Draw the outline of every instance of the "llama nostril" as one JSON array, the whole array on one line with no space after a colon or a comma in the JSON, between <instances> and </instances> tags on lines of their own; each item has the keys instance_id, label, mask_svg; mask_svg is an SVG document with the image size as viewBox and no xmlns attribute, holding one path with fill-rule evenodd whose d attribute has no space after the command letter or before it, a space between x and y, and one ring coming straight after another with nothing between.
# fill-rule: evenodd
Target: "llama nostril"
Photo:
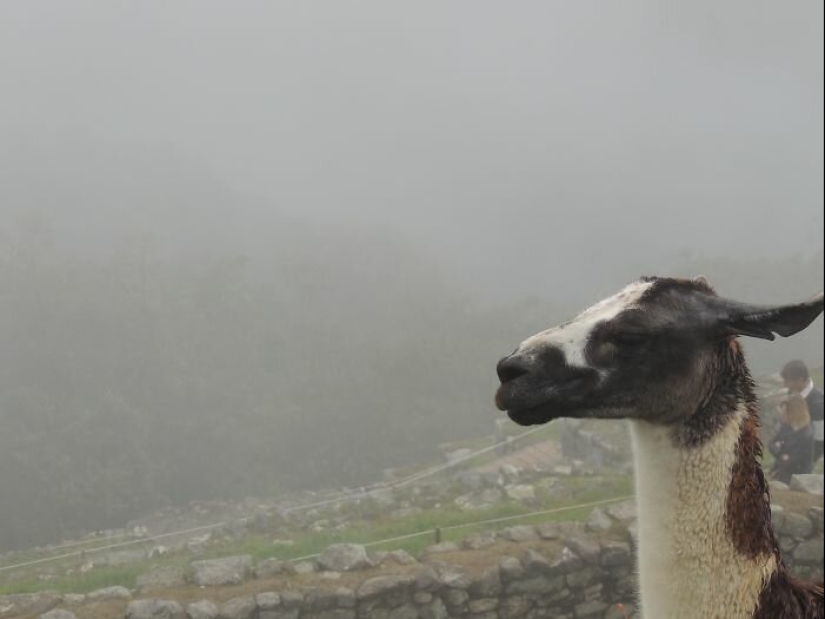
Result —
<instances>
[{"instance_id":1,"label":"llama nostril","mask_svg":"<svg viewBox=\"0 0 825 619\"><path fill-rule=\"evenodd\" d=\"M507 383L519 377L529 373L529 369L524 359L515 355L511 355L500 360L497 365L497 374L502 384Z\"/></svg>"}]
</instances>

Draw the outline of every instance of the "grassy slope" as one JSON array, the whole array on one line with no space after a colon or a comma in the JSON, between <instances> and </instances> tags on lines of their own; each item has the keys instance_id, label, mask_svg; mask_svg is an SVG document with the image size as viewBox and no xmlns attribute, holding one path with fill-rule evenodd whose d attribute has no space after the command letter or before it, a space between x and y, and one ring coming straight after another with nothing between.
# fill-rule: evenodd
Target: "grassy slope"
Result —
<instances>
[{"instance_id":1,"label":"grassy slope","mask_svg":"<svg viewBox=\"0 0 825 619\"><path fill-rule=\"evenodd\" d=\"M511 521L473 526L474 522L526 514L537 511L562 508L579 504L632 494L632 480L627 476L618 475L604 478L568 478L569 498L562 500L540 497L535 505L530 507L510 502L500 504L485 510L463 511L451 506L430 510L404 518L356 522L344 531L301 532L292 537L290 546L274 544L270 536L252 535L237 543L225 543L211 548L205 558L249 554L256 560L274 557L284 560L293 560L319 553L330 544L344 542L369 544L372 550L390 550L403 549L415 555L435 542L435 529L458 526L462 528L442 531L441 541L459 541L472 532L483 530L496 530L518 524L533 524L558 521L580 521L586 519L593 508L578 508L554 514L521 518ZM32 576L12 582L0 583L0 595L48 590L54 590L64 593L84 593L103 587L117 585L133 588L137 576L155 566L187 565L192 557L180 555L119 567L93 569L85 574L60 576L44 581ZM422 535L383 544L375 544L376 541L418 533Z\"/></svg>"},{"instance_id":2,"label":"grassy slope","mask_svg":"<svg viewBox=\"0 0 825 619\"><path fill-rule=\"evenodd\" d=\"M256 560L272 557L288 560L317 554L330 544L344 542L371 544L380 540L418 533L423 535L384 544L371 545L373 549L403 549L415 554L434 543L435 529L579 504L632 493L632 480L627 476L604 477L604 483L598 486L586 478L568 480L572 490L570 499L563 501L543 499L533 509L514 503L504 503L486 510L465 512L452 507L443 507L404 518L360 522L343 531L297 534L291 540L292 546L275 545L265 536L250 536L241 542L213 547L206 558L239 554L250 554ZM190 558L183 555L122 566L94 569L86 573L60 576L46 581L31 577L4 583L0 572L0 594L31 592L49 589L65 593L83 593L106 586L121 585L131 588L135 586L135 577L156 565L187 565ZM551 515L532 517L490 525L472 526L442 532L442 541L458 541L472 531L483 530L495 530L516 524L584 520L589 514L592 508L582 508ZM479 448L489 445L489 437L452 444L452 448L466 447ZM545 440L554 434L554 429L548 425L547 434L539 432L529 438L533 441ZM811 371L816 385L823 386L823 367ZM822 472L823 463L819 462L817 471ZM71 563L62 565L65 570ZM768 467L770 455L766 454Z\"/></svg>"}]
</instances>

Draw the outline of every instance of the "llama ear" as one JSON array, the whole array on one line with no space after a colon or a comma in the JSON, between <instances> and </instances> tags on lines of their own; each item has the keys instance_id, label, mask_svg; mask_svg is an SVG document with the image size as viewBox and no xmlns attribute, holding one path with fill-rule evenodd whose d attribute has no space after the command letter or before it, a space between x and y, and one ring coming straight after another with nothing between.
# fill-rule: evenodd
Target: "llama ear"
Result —
<instances>
[{"instance_id":1,"label":"llama ear","mask_svg":"<svg viewBox=\"0 0 825 619\"><path fill-rule=\"evenodd\" d=\"M725 335L740 335L754 337L769 340L775 340L775 333L783 337L788 337L801 331L810 325L823 311L823 294L821 293L808 301L795 304L779 306L753 306L731 302L727 302L723 314L727 315L721 320Z\"/></svg>"}]
</instances>

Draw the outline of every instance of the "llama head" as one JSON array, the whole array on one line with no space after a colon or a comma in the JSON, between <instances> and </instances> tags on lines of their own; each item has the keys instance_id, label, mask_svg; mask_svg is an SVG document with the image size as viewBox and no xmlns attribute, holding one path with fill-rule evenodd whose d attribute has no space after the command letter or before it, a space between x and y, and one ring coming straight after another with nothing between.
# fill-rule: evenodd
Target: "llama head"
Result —
<instances>
[{"instance_id":1,"label":"llama head","mask_svg":"<svg viewBox=\"0 0 825 619\"><path fill-rule=\"evenodd\" d=\"M712 388L718 359L728 351L739 353L734 338L743 335L773 340L774 333L787 337L807 327L824 310L822 293L808 302L779 306L754 306L718 297L703 277L694 279L644 278L631 284L617 294L594 305L569 322L530 337L513 353L500 361L497 370L501 385L496 395L496 405L520 425L540 424L561 417L600 418L636 418L664 424L673 423L697 410Z\"/></svg>"}]
</instances>

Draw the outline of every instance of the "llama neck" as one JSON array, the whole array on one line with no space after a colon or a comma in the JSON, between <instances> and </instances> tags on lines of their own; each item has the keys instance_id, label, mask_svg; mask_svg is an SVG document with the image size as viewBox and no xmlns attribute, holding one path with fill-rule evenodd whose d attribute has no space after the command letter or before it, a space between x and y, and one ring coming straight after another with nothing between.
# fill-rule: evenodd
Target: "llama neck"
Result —
<instances>
[{"instance_id":1,"label":"llama neck","mask_svg":"<svg viewBox=\"0 0 825 619\"><path fill-rule=\"evenodd\" d=\"M642 421L631 421L631 429L634 451L639 533L639 567L643 615L646 619L664 617L675 619L701 617L752 618L766 579L776 570L778 560L770 524L770 514L758 460L759 450L755 412L743 403L727 415L727 420L700 444L685 446L676 440L672 429Z\"/></svg>"}]
</instances>

